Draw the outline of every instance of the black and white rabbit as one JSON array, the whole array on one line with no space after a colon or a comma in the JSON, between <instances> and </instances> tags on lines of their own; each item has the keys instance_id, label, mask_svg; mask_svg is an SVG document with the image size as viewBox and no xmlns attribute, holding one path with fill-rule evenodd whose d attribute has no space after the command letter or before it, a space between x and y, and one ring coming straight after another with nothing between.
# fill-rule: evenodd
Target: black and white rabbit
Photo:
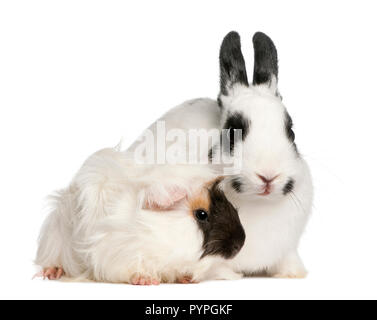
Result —
<instances>
[{"instance_id":1,"label":"black and white rabbit","mask_svg":"<svg viewBox=\"0 0 377 320\"><path fill-rule=\"evenodd\" d=\"M198 166L136 166L125 154L113 149L104 149L89 157L77 174L68 188L63 190L55 196L53 209L42 228L36 260L36 264L42 267L41 276L51 279L59 279L62 275L78 280L130 283L140 285L158 284L162 282L195 282L212 279L237 279L241 277L228 264L229 259L235 256L244 244L245 234L239 219L237 211L227 199L219 186L221 179L204 167Z\"/></svg>"},{"instance_id":2,"label":"black and white rabbit","mask_svg":"<svg viewBox=\"0 0 377 320\"><path fill-rule=\"evenodd\" d=\"M306 270L297 252L299 241L311 211L313 190L310 172L307 164L296 147L291 118L282 102L278 89L278 62L276 47L268 36L260 32L256 33L253 38L254 50L254 67L253 82L249 83L238 33L231 32L224 38L220 52L220 92L217 101L209 99L198 99L189 101L172 109L159 120L164 122L167 130L178 128L188 131L192 129L203 129L210 130L214 128L227 130L231 154L240 150L242 155L242 168L240 174L226 178L224 188L226 195L239 210L240 217L247 235L245 245L239 254L232 260L234 269L248 274L262 271L267 272L269 276L300 278L306 276ZM234 140L233 129L242 129L242 140L238 142ZM219 155L221 148L215 145L209 153L209 157L213 158ZM128 149L131 153L137 149L138 141ZM156 123L148 129L156 131ZM200 154L199 157L207 157L207 154ZM182 145L182 150L188 146Z\"/></svg>"}]
</instances>

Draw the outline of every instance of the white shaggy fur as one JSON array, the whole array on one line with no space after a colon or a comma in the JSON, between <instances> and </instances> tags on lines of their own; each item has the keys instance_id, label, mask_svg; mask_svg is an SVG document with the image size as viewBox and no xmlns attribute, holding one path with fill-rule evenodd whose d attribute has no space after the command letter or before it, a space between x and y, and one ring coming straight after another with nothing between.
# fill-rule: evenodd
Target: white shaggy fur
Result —
<instances>
[{"instance_id":1,"label":"white shaggy fur","mask_svg":"<svg viewBox=\"0 0 377 320\"><path fill-rule=\"evenodd\" d=\"M241 221L246 233L246 242L239 254L232 261L233 267L236 272L241 271L246 274L265 272L272 276L281 277L302 277L306 276L306 271L297 252L299 241L311 211L312 203L312 185L310 171L304 159L296 155L292 143L287 139L285 131L285 108L279 96L276 96L276 80L269 85L250 86L234 85L227 96L221 96L223 104L223 112L219 107L216 101L209 99L198 99L189 101L176 107L163 116L159 121L166 121L166 128L180 128L187 131L191 129L205 129L222 128L228 112L240 111L251 121L250 132L242 144L243 150L242 172L240 176L245 183L243 193L237 193L231 188L230 183L225 186L226 195L238 209ZM257 174L272 177L279 175L272 184L273 188L271 194L267 196L258 195L263 185ZM294 192L284 196L282 192L283 187L287 181L288 177L295 179ZM136 143L128 151L133 152ZM155 130L155 124L148 129Z\"/></svg>"},{"instance_id":2,"label":"white shaggy fur","mask_svg":"<svg viewBox=\"0 0 377 320\"><path fill-rule=\"evenodd\" d=\"M160 200L159 206L171 206L169 202L171 190L183 190L189 199L205 183L216 177L208 169L198 166L194 167L180 166L171 167L159 166L135 166L124 154L113 149L104 149L91 156L84 164L68 188L57 193L53 198L53 210L42 228L36 263L43 268L63 268L66 276L80 280L88 279L98 281L131 283L137 276L161 282L175 282L179 278L188 276L194 281L222 278L238 279L240 276L231 270L224 259L208 256L200 260L202 253L203 236L196 223L185 199L171 210L161 210L155 211L142 209L151 203Z\"/></svg>"}]
</instances>

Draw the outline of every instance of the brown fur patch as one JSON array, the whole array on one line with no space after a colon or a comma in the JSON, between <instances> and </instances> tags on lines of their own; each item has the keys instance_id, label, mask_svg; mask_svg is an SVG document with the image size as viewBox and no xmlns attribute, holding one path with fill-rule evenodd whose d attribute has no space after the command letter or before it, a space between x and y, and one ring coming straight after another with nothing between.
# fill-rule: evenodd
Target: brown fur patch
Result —
<instances>
[{"instance_id":1,"label":"brown fur patch","mask_svg":"<svg viewBox=\"0 0 377 320\"><path fill-rule=\"evenodd\" d=\"M216 184L220 183L224 178L225 177L218 177L204 184L204 186L197 193L193 195L188 199L191 212L191 213L195 211L195 210L202 209L206 211L208 213L210 213L210 191L212 187Z\"/></svg>"},{"instance_id":2,"label":"brown fur patch","mask_svg":"<svg viewBox=\"0 0 377 320\"><path fill-rule=\"evenodd\" d=\"M188 199L191 212L194 212L195 210L202 209L206 211L207 212L209 212L210 204L210 200L208 188L204 187L200 190L200 191L193 195Z\"/></svg>"}]
</instances>

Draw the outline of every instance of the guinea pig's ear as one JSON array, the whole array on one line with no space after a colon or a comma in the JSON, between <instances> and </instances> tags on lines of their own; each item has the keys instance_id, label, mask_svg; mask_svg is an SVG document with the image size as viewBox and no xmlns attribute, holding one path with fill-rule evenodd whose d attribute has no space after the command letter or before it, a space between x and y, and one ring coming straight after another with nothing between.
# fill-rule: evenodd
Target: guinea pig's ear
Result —
<instances>
[{"instance_id":1,"label":"guinea pig's ear","mask_svg":"<svg viewBox=\"0 0 377 320\"><path fill-rule=\"evenodd\" d=\"M272 40L265 34L261 32L257 32L253 37L254 53L254 64L253 85L267 85L278 95L277 87L278 77L278 60L277 51L275 46Z\"/></svg>"},{"instance_id":2,"label":"guinea pig's ear","mask_svg":"<svg viewBox=\"0 0 377 320\"><path fill-rule=\"evenodd\" d=\"M142 204L143 209L156 210L171 210L184 199L187 197L187 190L179 186L175 185L154 185L147 188L144 192L143 201L143 206Z\"/></svg>"},{"instance_id":3,"label":"guinea pig's ear","mask_svg":"<svg viewBox=\"0 0 377 320\"><path fill-rule=\"evenodd\" d=\"M212 188L216 188L218 187L222 188L222 182L224 181L225 177L223 176L219 176L209 182L207 185L207 186L210 190Z\"/></svg>"},{"instance_id":4,"label":"guinea pig's ear","mask_svg":"<svg viewBox=\"0 0 377 320\"><path fill-rule=\"evenodd\" d=\"M236 84L240 84L248 87L248 82L246 68L244 59L242 54L241 47L240 37L238 33L233 31L228 33L223 40L220 51L220 77L221 95L228 95L228 91Z\"/></svg>"}]
</instances>

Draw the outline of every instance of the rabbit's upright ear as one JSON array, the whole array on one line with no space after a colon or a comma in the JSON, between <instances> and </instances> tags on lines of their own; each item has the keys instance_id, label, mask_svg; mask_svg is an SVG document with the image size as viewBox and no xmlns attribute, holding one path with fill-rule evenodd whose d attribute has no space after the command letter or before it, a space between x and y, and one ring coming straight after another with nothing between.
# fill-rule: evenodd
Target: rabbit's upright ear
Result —
<instances>
[{"instance_id":1,"label":"rabbit's upright ear","mask_svg":"<svg viewBox=\"0 0 377 320\"><path fill-rule=\"evenodd\" d=\"M228 94L228 90L232 88L236 84L240 84L248 87L248 82L246 68L244 59L242 54L241 47L240 37L238 33L233 31L228 33L223 40L220 51L220 78L221 94L226 95Z\"/></svg>"},{"instance_id":2,"label":"rabbit's upright ear","mask_svg":"<svg viewBox=\"0 0 377 320\"><path fill-rule=\"evenodd\" d=\"M268 36L261 32L256 32L253 38L254 52L254 64L253 85L267 85L273 90L277 93L278 69L278 60L276 47L272 41Z\"/></svg>"}]
</instances>

